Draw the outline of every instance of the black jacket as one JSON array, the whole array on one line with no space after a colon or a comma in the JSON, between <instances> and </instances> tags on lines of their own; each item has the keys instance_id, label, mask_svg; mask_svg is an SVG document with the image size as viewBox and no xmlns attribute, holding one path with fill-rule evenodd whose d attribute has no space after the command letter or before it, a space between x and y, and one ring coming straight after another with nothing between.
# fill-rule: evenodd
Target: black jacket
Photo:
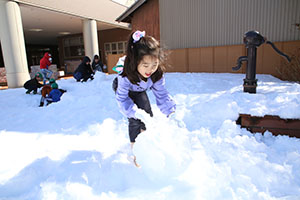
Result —
<instances>
[{"instance_id":1,"label":"black jacket","mask_svg":"<svg viewBox=\"0 0 300 200\"><path fill-rule=\"evenodd\" d=\"M85 56L82 61L74 72L74 74L78 72L81 72L82 76L83 77L87 77L91 75L92 73L93 75L93 72L91 68L91 66L89 63L87 66L86 62L90 62L91 61L89 57L87 56Z\"/></svg>"},{"instance_id":2,"label":"black jacket","mask_svg":"<svg viewBox=\"0 0 300 200\"><path fill-rule=\"evenodd\" d=\"M26 83L25 81L24 88L30 90L34 90L43 86L44 85L40 84L36 78L32 78L34 79L28 80Z\"/></svg>"},{"instance_id":3,"label":"black jacket","mask_svg":"<svg viewBox=\"0 0 300 200\"><path fill-rule=\"evenodd\" d=\"M103 73L103 63L99 60L96 64L95 60L93 60L92 64L92 68L95 72L95 70L102 71Z\"/></svg>"}]
</instances>

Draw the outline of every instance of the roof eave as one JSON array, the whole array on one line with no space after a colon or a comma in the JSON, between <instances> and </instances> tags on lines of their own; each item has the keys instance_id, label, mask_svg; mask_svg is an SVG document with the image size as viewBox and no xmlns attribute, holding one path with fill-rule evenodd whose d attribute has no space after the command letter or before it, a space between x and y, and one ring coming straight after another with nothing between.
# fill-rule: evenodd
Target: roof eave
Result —
<instances>
[{"instance_id":1,"label":"roof eave","mask_svg":"<svg viewBox=\"0 0 300 200\"><path fill-rule=\"evenodd\" d=\"M131 18L130 15L135 12L138 8L144 4L147 0L139 0L137 1L123 13L114 21L121 22L125 22L129 23L131 22Z\"/></svg>"}]
</instances>

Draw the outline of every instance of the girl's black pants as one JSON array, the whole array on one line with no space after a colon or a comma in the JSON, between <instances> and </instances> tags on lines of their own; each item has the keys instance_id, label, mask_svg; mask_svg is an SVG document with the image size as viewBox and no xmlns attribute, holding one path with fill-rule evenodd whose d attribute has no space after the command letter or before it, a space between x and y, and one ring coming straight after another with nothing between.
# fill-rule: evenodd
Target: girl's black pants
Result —
<instances>
[{"instance_id":1,"label":"girl's black pants","mask_svg":"<svg viewBox=\"0 0 300 200\"><path fill-rule=\"evenodd\" d=\"M147 95L146 91L139 92L129 91L129 93L128 95L133 101L137 106L138 108L143 110L147 113L152 117L153 115L151 108L149 99ZM128 118L129 124L128 128L129 130L129 137L131 142L135 142L136 137L141 133L141 130L146 130L145 124L139 119L132 118ZM112 85L113 90L116 92L118 85L118 80L119 79L115 78Z\"/></svg>"},{"instance_id":2,"label":"girl's black pants","mask_svg":"<svg viewBox=\"0 0 300 200\"><path fill-rule=\"evenodd\" d=\"M152 117L153 115L151 108L149 99L147 95L146 91L141 92L137 92L129 91L129 96L137 106L138 108L143 110L147 113ZM145 124L139 119L132 118L128 118L129 124L129 134L130 140L131 142L135 142L136 137L141 133L141 130L146 130Z\"/></svg>"}]
</instances>

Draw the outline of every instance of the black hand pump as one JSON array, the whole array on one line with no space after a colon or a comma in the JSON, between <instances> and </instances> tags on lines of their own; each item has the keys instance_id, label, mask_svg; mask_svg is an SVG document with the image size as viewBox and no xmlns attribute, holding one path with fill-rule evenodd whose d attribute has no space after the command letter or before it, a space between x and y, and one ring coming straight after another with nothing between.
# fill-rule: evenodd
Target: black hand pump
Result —
<instances>
[{"instance_id":1,"label":"black hand pump","mask_svg":"<svg viewBox=\"0 0 300 200\"><path fill-rule=\"evenodd\" d=\"M244 92L252 93L256 93L257 82L256 75L256 65L257 47L264 43L271 45L274 50L279 54L284 57L290 62L291 61L289 57L276 48L276 47L272 42L268 41L266 41L266 38L262 36L259 32L255 31L249 31L244 34L244 39L243 39L245 46L247 49L247 56L242 56L238 58L237 62L237 66L232 68L235 71L240 69L242 64L242 62L247 61L246 75L243 86L244 86Z\"/></svg>"}]
</instances>

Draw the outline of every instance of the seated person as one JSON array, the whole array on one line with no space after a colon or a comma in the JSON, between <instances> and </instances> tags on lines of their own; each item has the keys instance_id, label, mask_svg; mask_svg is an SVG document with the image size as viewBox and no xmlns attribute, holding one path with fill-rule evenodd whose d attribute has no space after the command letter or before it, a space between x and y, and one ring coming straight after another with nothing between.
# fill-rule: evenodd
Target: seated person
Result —
<instances>
[{"instance_id":1,"label":"seated person","mask_svg":"<svg viewBox=\"0 0 300 200\"><path fill-rule=\"evenodd\" d=\"M33 94L37 94L37 89L42 87L43 85L38 82L41 81L42 81L43 77L41 73L39 72L37 73L36 73L34 78L25 82L24 87L26 90L27 88L26 94L30 94L31 92L32 90L33 92Z\"/></svg>"},{"instance_id":2,"label":"seated person","mask_svg":"<svg viewBox=\"0 0 300 200\"><path fill-rule=\"evenodd\" d=\"M50 86L54 83L56 84L55 80L54 79L50 79L49 81L51 84L51 85L49 85L47 84L43 86L41 93L42 93L42 97L41 98L39 107L43 107L44 106L44 102L46 98L46 96L47 98L52 90L52 87ZM59 90L62 94L66 92L66 90L60 89Z\"/></svg>"},{"instance_id":3,"label":"seated person","mask_svg":"<svg viewBox=\"0 0 300 200\"><path fill-rule=\"evenodd\" d=\"M93 76L94 73L91 67L90 63L91 61L89 57L87 56L85 56L82 61L79 65L77 69L74 72L74 78L78 81L76 82L82 81L80 82L85 82L90 78L92 80L94 79Z\"/></svg>"},{"instance_id":4,"label":"seated person","mask_svg":"<svg viewBox=\"0 0 300 200\"><path fill-rule=\"evenodd\" d=\"M42 97L41 98L39 107L43 107L44 105L44 101L47 96L48 96L52 89L50 85L46 84L48 85L44 85L41 92L42 93Z\"/></svg>"},{"instance_id":5,"label":"seated person","mask_svg":"<svg viewBox=\"0 0 300 200\"><path fill-rule=\"evenodd\" d=\"M94 71L95 72L97 71L102 72L106 72L107 67L101 62L98 55L95 55L92 63L92 68Z\"/></svg>"},{"instance_id":6,"label":"seated person","mask_svg":"<svg viewBox=\"0 0 300 200\"><path fill-rule=\"evenodd\" d=\"M53 83L51 86L52 90L50 91L49 96L48 94L46 98L47 104L47 105L51 104L51 103L60 101L60 97L61 97L63 93L58 89L58 87L57 83Z\"/></svg>"}]
</instances>

